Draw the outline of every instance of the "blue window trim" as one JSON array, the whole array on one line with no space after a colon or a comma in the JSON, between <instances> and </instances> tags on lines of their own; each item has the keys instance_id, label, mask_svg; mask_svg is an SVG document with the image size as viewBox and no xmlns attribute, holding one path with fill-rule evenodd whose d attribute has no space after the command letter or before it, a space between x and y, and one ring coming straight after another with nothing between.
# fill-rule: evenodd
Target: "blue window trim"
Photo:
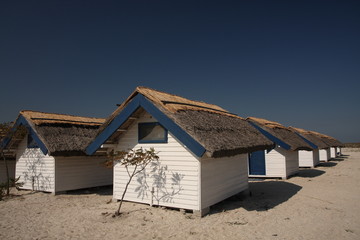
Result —
<instances>
[{"instance_id":1,"label":"blue window trim","mask_svg":"<svg viewBox=\"0 0 360 240\"><path fill-rule=\"evenodd\" d=\"M168 133L167 129L162 126L159 122L144 122L142 123L138 123L138 143L167 143L168 141ZM159 140L140 140L140 130L141 126L149 126L152 125L157 125L161 126L164 130L164 134L163 139Z\"/></svg>"},{"instance_id":2,"label":"blue window trim","mask_svg":"<svg viewBox=\"0 0 360 240\"><path fill-rule=\"evenodd\" d=\"M250 121L249 122L249 123L262 133L265 136L270 140L277 144L278 145L286 150L290 150L291 148L291 146L287 144L278 138L268 132L256 124ZM271 151L270 149L269 153Z\"/></svg>"},{"instance_id":3,"label":"blue window trim","mask_svg":"<svg viewBox=\"0 0 360 240\"><path fill-rule=\"evenodd\" d=\"M19 126L24 126L27 128L28 132L28 133L31 137L36 143L38 147L38 149L39 147L45 156L48 152L48 150L44 143L42 142L37 134L32 127L25 118L21 115L20 115L16 121L12 129L11 128L11 132L15 132ZM12 138L7 137L1 143L1 147L5 149L10 142Z\"/></svg>"},{"instance_id":4,"label":"blue window trim","mask_svg":"<svg viewBox=\"0 0 360 240\"><path fill-rule=\"evenodd\" d=\"M86 154L91 155L96 152L105 141L127 120L137 109L141 107L147 112L153 116L162 126L170 132L186 147L193 153L197 156L200 157L205 153L206 149L199 143L194 139L171 119L148 100L141 94L139 92L126 106L113 120L94 140L86 149Z\"/></svg>"}]
</instances>

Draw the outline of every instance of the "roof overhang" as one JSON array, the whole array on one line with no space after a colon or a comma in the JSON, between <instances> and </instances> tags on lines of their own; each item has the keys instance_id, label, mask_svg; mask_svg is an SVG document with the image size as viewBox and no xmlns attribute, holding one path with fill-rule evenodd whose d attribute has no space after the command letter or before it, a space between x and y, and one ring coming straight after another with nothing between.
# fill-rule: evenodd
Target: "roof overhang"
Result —
<instances>
[{"instance_id":1,"label":"roof overhang","mask_svg":"<svg viewBox=\"0 0 360 240\"><path fill-rule=\"evenodd\" d=\"M91 155L95 153L114 133L135 111L141 107L159 121L159 123L169 131L187 148L194 154L198 157L202 157L206 150L203 146L194 139L185 131L150 101L140 93L135 95L132 95L132 99L128 99L127 103L119 114L110 122L108 126L101 131L101 132L94 140L86 149L86 154Z\"/></svg>"}]
</instances>

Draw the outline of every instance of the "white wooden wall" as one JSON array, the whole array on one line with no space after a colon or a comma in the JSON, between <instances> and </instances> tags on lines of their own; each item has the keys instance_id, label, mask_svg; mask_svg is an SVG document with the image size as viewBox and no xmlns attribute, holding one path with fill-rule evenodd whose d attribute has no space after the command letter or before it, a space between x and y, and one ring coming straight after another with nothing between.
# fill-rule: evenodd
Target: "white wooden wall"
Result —
<instances>
[{"instance_id":1,"label":"white wooden wall","mask_svg":"<svg viewBox=\"0 0 360 240\"><path fill-rule=\"evenodd\" d=\"M319 163L319 151L318 149L314 149L313 151L300 150L299 153L299 167L314 167L318 165Z\"/></svg>"},{"instance_id":2,"label":"white wooden wall","mask_svg":"<svg viewBox=\"0 0 360 240\"><path fill-rule=\"evenodd\" d=\"M313 151L300 150L299 153L299 167L314 167Z\"/></svg>"},{"instance_id":3,"label":"white wooden wall","mask_svg":"<svg viewBox=\"0 0 360 240\"><path fill-rule=\"evenodd\" d=\"M324 161L327 162L330 158L330 148L325 148L327 149L320 149L319 151L320 161Z\"/></svg>"},{"instance_id":4,"label":"white wooden wall","mask_svg":"<svg viewBox=\"0 0 360 240\"><path fill-rule=\"evenodd\" d=\"M0 159L0 183L3 183L7 181L7 176L5 163L4 163L3 159ZM15 178L15 165L16 161L12 160L8 160L7 163L9 175L10 178Z\"/></svg>"},{"instance_id":5,"label":"white wooden wall","mask_svg":"<svg viewBox=\"0 0 360 240\"><path fill-rule=\"evenodd\" d=\"M276 146L276 148L271 151L270 152L265 154L266 177L280 177L285 179L291 175L296 174L299 170L299 161L298 152L296 151L289 151L282 148L278 146Z\"/></svg>"},{"instance_id":6,"label":"white wooden wall","mask_svg":"<svg viewBox=\"0 0 360 240\"><path fill-rule=\"evenodd\" d=\"M276 148L272 150L268 153L265 153L265 171L266 177L277 177L286 178L286 167L285 156L279 153L280 152L276 149L280 148L277 146Z\"/></svg>"},{"instance_id":7,"label":"white wooden wall","mask_svg":"<svg viewBox=\"0 0 360 240\"><path fill-rule=\"evenodd\" d=\"M125 200L149 204L153 198L153 204L157 205L196 210L200 210L200 189L199 182L200 176L199 171L200 167L200 163L194 155L193 155L172 136L170 132L168 135L168 143L138 144L138 122L154 122L158 121L148 114L145 114L119 139L119 143L116 148L118 150L136 149L142 147L146 149L154 147L160 158L155 174L150 173L151 166L147 166L145 177L142 173L135 176L131 183L125 196ZM129 178L125 168L119 164L114 165L114 186L113 197L120 200L124 189L125 185ZM154 182L154 177L159 175L160 170L164 170L164 175L160 178L160 182ZM180 176L180 182L171 180L177 175ZM151 190L154 186L154 197L151 196Z\"/></svg>"},{"instance_id":8,"label":"white wooden wall","mask_svg":"<svg viewBox=\"0 0 360 240\"><path fill-rule=\"evenodd\" d=\"M336 158L337 154L336 153L336 147L331 147L330 150L330 158Z\"/></svg>"},{"instance_id":9,"label":"white wooden wall","mask_svg":"<svg viewBox=\"0 0 360 240\"><path fill-rule=\"evenodd\" d=\"M55 186L54 182L55 178L55 159L48 155L44 155L39 148L27 148L27 137L25 137L18 147L16 161L16 170L15 172L16 178L20 176L19 182L24 182L22 189L35 190L47 192L55 192Z\"/></svg>"},{"instance_id":10,"label":"white wooden wall","mask_svg":"<svg viewBox=\"0 0 360 240\"><path fill-rule=\"evenodd\" d=\"M236 155L238 156L219 158L201 158L201 203L202 210L203 209L221 201L231 196L248 189L248 154Z\"/></svg>"},{"instance_id":11,"label":"white wooden wall","mask_svg":"<svg viewBox=\"0 0 360 240\"><path fill-rule=\"evenodd\" d=\"M104 163L106 159L105 157L95 157L78 156L74 157L55 157L55 170L56 168L55 177L55 190L56 192L72 190L99 186L112 185L113 181L113 170L105 167Z\"/></svg>"}]
</instances>

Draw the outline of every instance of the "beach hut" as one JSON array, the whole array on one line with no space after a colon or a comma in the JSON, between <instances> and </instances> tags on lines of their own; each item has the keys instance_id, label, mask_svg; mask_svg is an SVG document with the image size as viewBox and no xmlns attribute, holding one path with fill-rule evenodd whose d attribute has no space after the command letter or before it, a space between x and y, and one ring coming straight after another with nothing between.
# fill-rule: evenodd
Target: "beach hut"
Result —
<instances>
[{"instance_id":1,"label":"beach hut","mask_svg":"<svg viewBox=\"0 0 360 240\"><path fill-rule=\"evenodd\" d=\"M322 139L322 140L327 146L327 148L321 149L320 152L320 161L324 161L326 162L330 160L331 158L335 158L336 156L336 149L338 146L342 146L342 143L337 140L334 138L324 134L318 132L312 131L311 132L317 136Z\"/></svg>"},{"instance_id":2,"label":"beach hut","mask_svg":"<svg viewBox=\"0 0 360 240\"><path fill-rule=\"evenodd\" d=\"M317 135L313 133L310 131L299 128L293 127L288 127L295 132L311 145L315 148L312 151L302 150L299 151L299 166L302 167L313 167L317 166L320 162L320 152L322 149L328 149L329 146ZM326 150L324 151L326 154Z\"/></svg>"},{"instance_id":3,"label":"beach hut","mask_svg":"<svg viewBox=\"0 0 360 240\"><path fill-rule=\"evenodd\" d=\"M248 117L246 120L264 134L269 140L273 141L276 147L270 151L260 151L251 153L249 159L249 177L272 177L286 179L290 176L299 172L299 159L298 150L313 150L313 147L293 131L286 127L278 123L264 119L252 117Z\"/></svg>"},{"instance_id":4,"label":"beach hut","mask_svg":"<svg viewBox=\"0 0 360 240\"><path fill-rule=\"evenodd\" d=\"M248 152L271 148L274 144L242 118L229 112L218 106L188 99L145 87L138 87L114 112L101 127L98 135L86 150L88 155L94 154L98 151L115 149L120 151L141 148L148 149L152 147L158 152L159 160L146 168L144 172L137 175L130 184L124 200L136 202L198 211L202 216L209 211L210 206L240 192L248 190L247 162ZM122 164L114 164L114 174L113 199L120 199L124 190L125 184L129 178Z\"/></svg>"},{"instance_id":5,"label":"beach hut","mask_svg":"<svg viewBox=\"0 0 360 240\"><path fill-rule=\"evenodd\" d=\"M21 126L25 127L26 132L21 139L13 135L3 140L2 145L13 153L16 159L15 172L15 177L20 177L19 181L24 183L23 189L35 190L47 192L55 193L84 188L108 185L112 185L112 169L106 168L103 164L106 159L105 154L99 153L93 156L86 156L85 152L85 148L95 136L99 127L106 119L93 118L47 113L32 111L21 111L11 131L16 132Z\"/></svg>"}]
</instances>

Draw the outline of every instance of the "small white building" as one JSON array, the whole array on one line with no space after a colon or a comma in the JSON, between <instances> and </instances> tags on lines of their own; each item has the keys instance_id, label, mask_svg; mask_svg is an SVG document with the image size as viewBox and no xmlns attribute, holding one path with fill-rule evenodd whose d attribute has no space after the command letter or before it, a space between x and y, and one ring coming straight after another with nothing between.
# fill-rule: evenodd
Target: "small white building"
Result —
<instances>
[{"instance_id":1,"label":"small white building","mask_svg":"<svg viewBox=\"0 0 360 240\"><path fill-rule=\"evenodd\" d=\"M306 141L309 145L313 147L313 151L309 151L303 150L299 151L299 166L302 167L313 167L317 166L320 162L321 156L320 158L320 153L324 154L325 153L326 155L326 149L328 149L328 145L318 136L312 132L307 130L301 129L302 128L288 127L295 132Z\"/></svg>"},{"instance_id":2,"label":"small white building","mask_svg":"<svg viewBox=\"0 0 360 240\"><path fill-rule=\"evenodd\" d=\"M327 145L327 147L320 150L320 161L324 161L326 162L333 158L336 158L337 156L337 150L336 148L341 146L343 145L341 142L334 138L327 135L312 131L310 132L312 133L318 137Z\"/></svg>"},{"instance_id":3,"label":"small white building","mask_svg":"<svg viewBox=\"0 0 360 240\"><path fill-rule=\"evenodd\" d=\"M101 156L86 156L84 152L85 148L94 137L99 127L106 119L88 118L58 114L54 114L29 111L21 111L13 127L14 132L20 126L24 126L27 130L25 135L21 139L13 137L6 139L4 145L11 146L16 158L15 173L16 178L20 177L19 182L24 183L22 189L34 190L55 193L78 189L107 185L111 185L113 180L112 175L112 170L105 167L103 163L107 160L105 153Z\"/></svg>"},{"instance_id":4,"label":"small white building","mask_svg":"<svg viewBox=\"0 0 360 240\"><path fill-rule=\"evenodd\" d=\"M250 117L246 119L249 122L261 132L270 140L274 142L276 146L272 151L264 151L251 153L249 159L249 177L256 177L279 178L286 179L290 176L299 172L299 157L300 159L299 151L311 151L315 149L312 146L292 130L276 122L271 121L259 118ZM300 157L304 157L302 153Z\"/></svg>"},{"instance_id":5,"label":"small white building","mask_svg":"<svg viewBox=\"0 0 360 240\"><path fill-rule=\"evenodd\" d=\"M120 151L141 148L148 149L152 147L159 153L159 161L151 163L143 172L134 177L125 196L125 200L142 203L199 211L201 215L206 214L211 206L233 195L248 189L247 163L248 152L271 148L273 144L243 119L215 105L194 101L166 93L143 87L138 87L130 96L108 119L101 128L99 134L86 150L89 155L105 149L109 151L113 149ZM129 178L124 167L118 163L114 165L114 182L113 189L114 199L120 199L123 193L125 185Z\"/></svg>"}]
</instances>

